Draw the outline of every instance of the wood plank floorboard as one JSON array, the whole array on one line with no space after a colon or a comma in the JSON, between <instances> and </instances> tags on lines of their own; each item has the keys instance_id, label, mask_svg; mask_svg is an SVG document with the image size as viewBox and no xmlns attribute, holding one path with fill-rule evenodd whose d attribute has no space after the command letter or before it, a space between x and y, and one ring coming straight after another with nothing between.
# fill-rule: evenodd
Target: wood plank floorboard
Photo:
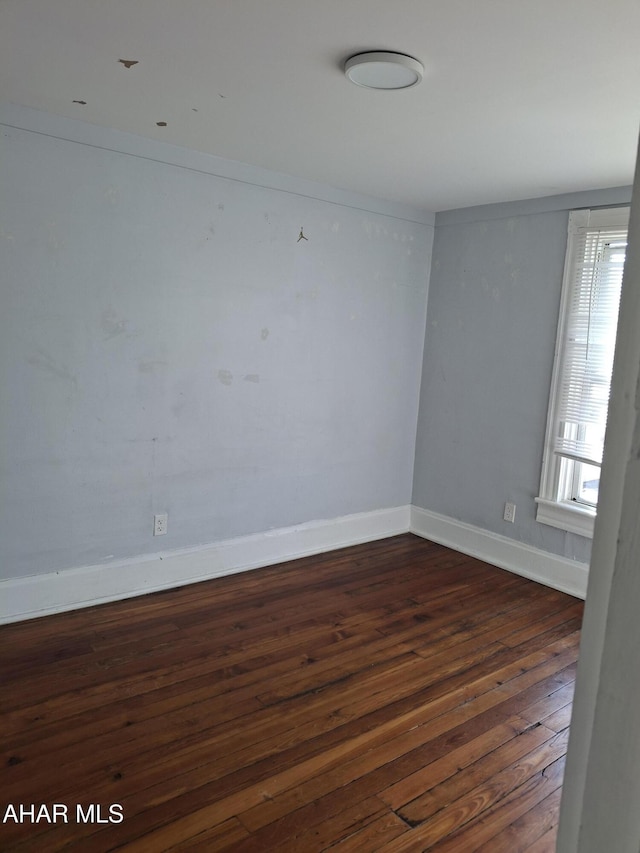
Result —
<instances>
[{"instance_id":1,"label":"wood plank floorboard","mask_svg":"<svg viewBox=\"0 0 640 853\"><path fill-rule=\"evenodd\" d=\"M188 851L386 853L433 850L443 853L550 853L554 850L583 607L577 599L406 533L396 537L142 597L0 627L0 751L3 767L1 851L141 851ZM89 820L78 819L78 804L86 813L90 803L100 807Z\"/></svg>"}]
</instances>

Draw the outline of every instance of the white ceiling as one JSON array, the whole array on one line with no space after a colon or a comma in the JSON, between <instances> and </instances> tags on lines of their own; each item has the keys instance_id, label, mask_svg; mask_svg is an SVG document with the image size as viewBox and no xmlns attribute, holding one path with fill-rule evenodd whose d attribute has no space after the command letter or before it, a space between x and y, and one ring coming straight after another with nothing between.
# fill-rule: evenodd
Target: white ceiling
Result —
<instances>
[{"instance_id":1,"label":"white ceiling","mask_svg":"<svg viewBox=\"0 0 640 853\"><path fill-rule=\"evenodd\" d=\"M632 183L640 113L640 2L634 0L411 0L0 0L0 93L1 99L371 195L437 210ZM427 69L421 86L398 92L369 91L348 83L341 70L346 57L368 49L403 51L421 60ZM138 61L128 70L119 59Z\"/></svg>"}]
</instances>

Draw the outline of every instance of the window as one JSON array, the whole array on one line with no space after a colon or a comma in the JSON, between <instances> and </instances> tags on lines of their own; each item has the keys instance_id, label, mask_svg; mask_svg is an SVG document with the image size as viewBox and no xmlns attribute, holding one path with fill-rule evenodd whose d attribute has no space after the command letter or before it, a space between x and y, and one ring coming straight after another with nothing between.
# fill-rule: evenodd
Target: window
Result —
<instances>
[{"instance_id":1,"label":"window","mask_svg":"<svg viewBox=\"0 0 640 853\"><path fill-rule=\"evenodd\" d=\"M537 499L537 521L587 536L592 536L596 511L616 335L619 304L626 248L629 208L572 211L570 215L563 287L547 426L540 495Z\"/></svg>"}]
</instances>

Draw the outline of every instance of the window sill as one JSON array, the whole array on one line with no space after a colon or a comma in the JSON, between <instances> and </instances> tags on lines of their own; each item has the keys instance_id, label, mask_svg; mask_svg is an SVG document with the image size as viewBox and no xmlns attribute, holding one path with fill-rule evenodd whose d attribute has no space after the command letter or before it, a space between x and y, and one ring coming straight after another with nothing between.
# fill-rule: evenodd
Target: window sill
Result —
<instances>
[{"instance_id":1,"label":"window sill","mask_svg":"<svg viewBox=\"0 0 640 853\"><path fill-rule=\"evenodd\" d=\"M596 513L595 509L582 506L574 502L557 502L536 496L535 500L537 504L536 521L589 538L593 538L593 532Z\"/></svg>"}]
</instances>

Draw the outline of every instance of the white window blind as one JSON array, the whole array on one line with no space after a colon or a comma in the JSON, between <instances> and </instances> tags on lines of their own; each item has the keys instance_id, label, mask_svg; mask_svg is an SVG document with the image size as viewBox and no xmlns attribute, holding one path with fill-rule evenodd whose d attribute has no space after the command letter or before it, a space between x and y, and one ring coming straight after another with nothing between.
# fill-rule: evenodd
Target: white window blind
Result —
<instances>
[{"instance_id":1,"label":"white window blind","mask_svg":"<svg viewBox=\"0 0 640 853\"><path fill-rule=\"evenodd\" d=\"M560 367L553 446L555 454L582 462L601 465L607 414L627 235L626 212L617 217L609 210L609 224L598 226L598 211L577 211L571 214L570 227L574 255L567 271L571 277L560 351Z\"/></svg>"}]
</instances>

